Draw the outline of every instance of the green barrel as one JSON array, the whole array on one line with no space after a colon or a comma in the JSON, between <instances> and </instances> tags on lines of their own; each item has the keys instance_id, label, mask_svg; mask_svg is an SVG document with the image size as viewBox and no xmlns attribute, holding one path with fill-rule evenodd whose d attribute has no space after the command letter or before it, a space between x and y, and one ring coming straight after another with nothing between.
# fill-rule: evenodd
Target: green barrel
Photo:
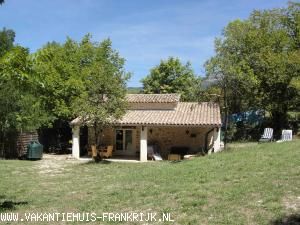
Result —
<instances>
[{"instance_id":1,"label":"green barrel","mask_svg":"<svg viewBox=\"0 0 300 225\"><path fill-rule=\"evenodd\" d=\"M41 159L43 155L43 145L42 145L37 141L32 141L28 144L27 149L27 159Z\"/></svg>"}]
</instances>

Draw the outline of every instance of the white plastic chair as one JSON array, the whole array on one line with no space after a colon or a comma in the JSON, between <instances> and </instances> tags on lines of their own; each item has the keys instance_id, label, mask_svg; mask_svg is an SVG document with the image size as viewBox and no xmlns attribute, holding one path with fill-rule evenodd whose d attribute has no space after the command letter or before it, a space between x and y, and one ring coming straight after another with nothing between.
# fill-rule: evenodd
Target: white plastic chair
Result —
<instances>
[{"instance_id":1,"label":"white plastic chair","mask_svg":"<svg viewBox=\"0 0 300 225\"><path fill-rule=\"evenodd\" d=\"M291 141L292 139L292 130L282 130L282 133L281 140L277 141L278 142Z\"/></svg>"},{"instance_id":2,"label":"white plastic chair","mask_svg":"<svg viewBox=\"0 0 300 225\"><path fill-rule=\"evenodd\" d=\"M272 141L273 139L273 128L266 128L265 127L264 132L259 141L260 142Z\"/></svg>"}]
</instances>

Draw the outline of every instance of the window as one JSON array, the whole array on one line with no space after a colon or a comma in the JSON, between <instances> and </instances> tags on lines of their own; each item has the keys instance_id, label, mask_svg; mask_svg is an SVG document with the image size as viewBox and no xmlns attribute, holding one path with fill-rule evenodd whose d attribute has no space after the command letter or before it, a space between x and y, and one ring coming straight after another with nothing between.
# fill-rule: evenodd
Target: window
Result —
<instances>
[{"instance_id":1,"label":"window","mask_svg":"<svg viewBox=\"0 0 300 225\"><path fill-rule=\"evenodd\" d=\"M115 133L115 136L116 150L123 151L132 151L133 149L133 130L131 129L117 129Z\"/></svg>"}]
</instances>

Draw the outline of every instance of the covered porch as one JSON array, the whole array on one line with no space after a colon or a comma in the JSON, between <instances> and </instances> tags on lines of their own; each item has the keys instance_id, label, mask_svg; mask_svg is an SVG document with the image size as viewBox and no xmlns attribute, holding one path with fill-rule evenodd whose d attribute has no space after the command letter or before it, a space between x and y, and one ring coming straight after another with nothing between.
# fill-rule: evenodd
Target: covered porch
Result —
<instances>
[{"instance_id":1,"label":"covered porch","mask_svg":"<svg viewBox=\"0 0 300 225\"><path fill-rule=\"evenodd\" d=\"M147 125L143 126L115 126L101 130L100 142L101 146L113 145L113 153L109 160L138 160L145 163L149 158L148 152L149 146L155 145L163 159L168 159L168 156L172 150L172 148L183 148L187 150L186 154L196 154L202 152L206 152L211 149L215 152L220 151L220 127L216 126L184 126L180 125L172 126L162 126ZM85 158L89 158L88 151L90 148L91 139L94 138L91 131L91 128L81 128L80 125L74 125L72 131L73 131L72 146L72 154L75 159Z\"/></svg>"},{"instance_id":2,"label":"covered porch","mask_svg":"<svg viewBox=\"0 0 300 225\"><path fill-rule=\"evenodd\" d=\"M113 157L121 156L136 157L142 162L145 162L153 152L160 155L154 159L168 159L169 154L175 153L182 158L186 154L196 154L200 152L206 152L210 149L216 152L220 150L220 134L221 122L220 109L218 103L206 102L180 102L180 95L175 93L173 94L129 94L125 97L128 103L128 108L122 118L112 124L110 128L103 129L100 133L100 146L108 146L113 147ZM81 158L84 154L83 148L89 149L92 143L89 139L96 138L92 136L91 127L86 127L85 135L81 134L84 129L81 124L81 118L76 118L71 123L73 130L73 142L72 153L75 158Z\"/></svg>"}]
</instances>

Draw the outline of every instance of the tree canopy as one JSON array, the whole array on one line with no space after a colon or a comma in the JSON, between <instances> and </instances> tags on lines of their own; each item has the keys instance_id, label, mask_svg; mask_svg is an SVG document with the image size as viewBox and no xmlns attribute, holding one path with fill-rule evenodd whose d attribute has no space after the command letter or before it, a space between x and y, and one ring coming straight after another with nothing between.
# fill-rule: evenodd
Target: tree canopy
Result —
<instances>
[{"instance_id":1,"label":"tree canopy","mask_svg":"<svg viewBox=\"0 0 300 225\"><path fill-rule=\"evenodd\" d=\"M83 58L86 65L82 73L84 77L85 84L84 88L73 104L74 113L82 119L83 123L91 125L94 129L95 144L99 144L99 133L101 128L105 126L109 126L113 121L120 118L125 113L126 105L125 95L126 93L126 82L131 75L125 71L124 66L125 60L119 56L118 52L112 49L111 41L108 39L98 43L93 44L94 48L92 48L91 54L87 54L88 57ZM89 39L85 40L89 42Z\"/></svg>"},{"instance_id":2,"label":"tree canopy","mask_svg":"<svg viewBox=\"0 0 300 225\"><path fill-rule=\"evenodd\" d=\"M66 43L61 44L53 42L48 44L34 54L35 62L35 69L42 81L43 86L40 90L41 96L48 110L54 118L59 119L70 120L78 115L84 118L88 118L88 122L96 121L99 123L105 123L106 118L111 117L119 117L121 111L124 110L123 101L126 89L126 84L129 74L125 72L124 66L125 60L119 56L118 52L112 49L112 43L108 38L100 43L92 42L91 35L87 34L79 43L67 37Z\"/></svg>"},{"instance_id":3,"label":"tree canopy","mask_svg":"<svg viewBox=\"0 0 300 225\"><path fill-rule=\"evenodd\" d=\"M171 57L166 60L161 60L160 65L156 66L150 70L150 74L148 75L142 80L144 93L180 93L182 101L190 101L199 99L197 95L200 88L200 78L195 75L191 67L191 65L188 61L186 64L182 64L178 58Z\"/></svg>"},{"instance_id":4,"label":"tree canopy","mask_svg":"<svg viewBox=\"0 0 300 225\"><path fill-rule=\"evenodd\" d=\"M300 56L300 4L290 2L287 8L261 11L254 11L247 20L238 20L231 22L224 29L222 38L216 38L215 45L216 55L206 62L206 67L207 75L211 78L217 79L220 87L227 92L227 98L225 99L229 112L233 113L253 109L264 109L270 113L274 128L278 130L287 125L287 110L297 107L297 99L299 99L299 88Z\"/></svg>"},{"instance_id":5,"label":"tree canopy","mask_svg":"<svg viewBox=\"0 0 300 225\"><path fill-rule=\"evenodd\" d=\"M1 44L0 53L0 128L0 141L2 150L12 150L12 136L18 132L25 131L34 131L43 125L48 123L49 121L48 113L46 112L38 93L39 79L33 69L33 62L28 49L13 44L14 38L14 32L11 30L3 29L0 33L0 40Z\"/></svg>"},{"instance_id":6,"label":"tree canopy","mask_svg":"<svg viewBox=\"0 0 300 225\"><path fill-rule=\"evenodd\" d=\"M69 120L74 117L74 113L72 110L72 103L75 99L84 89L84 78L82 72L86 66L85 59L87 53L84 52L86 48L91 48L90 43L83 43L85 42L78 43L69 38L68 38L65 43L61 44L53 42L47 44L33 55L34 61L34 69L41 79L42 85L40 89L41 98L45 104L47 110L51 115L55 119Z\"/></svg>"},{"instance_id":7,"label":"tree canopy","mask_svg":"<svg viewBox=\"0 0 300 225\"><path fill-rule=\"evenodd\" d=\"M0 57L1 57L14 46L15 32L13 30L4 28L2 29L4 30L0 31Z\"/></svg>"},{"instance_id":8,"label":"tree canopy","mask_svg":"<svg viewBox=\"0 0 300 225\"><path fill-rule=\"evenodd\" d=\"M0 111L1 117L0 121L2 129L2 134L6 129L31 130L29 131L36 129L43 124L47 122L48 118L44 110L41 102L38 98L37 88L39 84L38 79L33 69L32 62L28 49L18 46L13 46L14 36L14 32L11 30L3 29L0 33L1 40L0 63L0 75L1 79L0 84Z\"/></svg>"},{"instance_id":9,"label":"tree canopy","mask_svg":"<svg viewBox=\"0 0 300 225\"><path fill-rule=\"evenodd\" d=\"M33 131L44 126L50 126L55 120L69 121L78 116L82 117L84 124L91 123L97 132L99 125L107 124L114 119L118 119L124 113L126 105L125 99L126 87L126 83L130 74L125 71L124 66L125 60L119 56L118 52L112 49L112 44L109 38L99 43L92 42L90 34L85 36L79 43L69 38L62 44L52 42L47 44L36 52L30 55L28 49L13 44L15 35L14 31L7 29L3 29L0 33L0 106L0 143L5 142L8 132L12 130L17 132L24 131Z\"/></svg>"}]
</instances>

